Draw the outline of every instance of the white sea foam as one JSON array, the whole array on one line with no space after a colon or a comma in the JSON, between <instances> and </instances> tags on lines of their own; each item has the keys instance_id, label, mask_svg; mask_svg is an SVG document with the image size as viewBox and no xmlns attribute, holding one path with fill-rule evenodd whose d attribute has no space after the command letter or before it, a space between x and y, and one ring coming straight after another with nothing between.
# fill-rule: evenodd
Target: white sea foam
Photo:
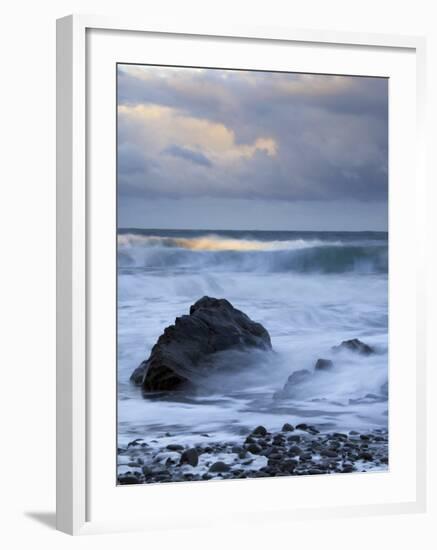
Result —
<instances>
[{"instance_id":1,"label":"white sea foam","mask_svg":"<svg viewBox=\"0 0 437 550\"><path fill-rule=\"evenodd\" d=\"M252 269L235 269L235 264L197 266L192 263L186 270L169 262L159 266L131 269L120 264L118 283L119 314L118 323L119 440L121 445L137 437L157 438L163 444L167 431L171 433L171 442L179 441L186 443L204 441L205 433L213 440L241 438L241 433L260 424L276 430L286 421L293 423L305 421L330 429L367 429L386 426L388 403L381 395L381 386L387 379L387 271L344 270L340 272L261 270L258 264ZM266 327L270 333L275 353L243 355L234 353L224 354L220 359L225 363L239 364L235 374L211 378L201 393L184 401L143 399L139 389L129 384L129 376L136 366L147 357L153 345L165 327L174 322L175 317L188 312L190 305L203 295L227 298L235 306ZM331 358L335 364L335 371L313 377L310 383L302 385L294 399L276 401L272 398L274 393L282 388L291 373L302 368L312 370L318 357ZM361 357L347 352L333 355L331 347L349 338L359 338L376 349L376 355ZM211 251L191 249L182 252L196 255L224 253L223 249ZM261 253L253 250L226 251L244 256ZM179 247L165 246L161 243L155 247L160 254L163 249L181 251ZM131 247L151 250L155 246L131 245ZM339 249L347 247L348 243L334 245ZM319 248L313 242L307 249ZM128 245L121 243L119 253ZM362 248L375 246L364 242ZM364 398L370 394L380 398Z\"/></svg>"}]
</instances>

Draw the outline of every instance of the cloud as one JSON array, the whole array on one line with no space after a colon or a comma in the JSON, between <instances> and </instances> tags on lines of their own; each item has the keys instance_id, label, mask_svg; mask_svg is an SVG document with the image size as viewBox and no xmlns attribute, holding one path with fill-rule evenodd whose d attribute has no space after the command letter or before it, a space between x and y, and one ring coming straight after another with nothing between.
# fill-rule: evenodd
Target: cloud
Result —
<instances>
[{"instance_id":1,"label":"cloud","mask_svg":"<svg viewBox=\"0 0 437 550\"><path fill-rule=\"evenodd\" d=\"M201 151L205 157L212 158L217 164L225 164L235 162L242 158L251 158L258 151L263 151L270 156L276 155L277 146L273 138L259 136L251 143L236 143L234 131L223 124L199 117L188 116L179 110L154 104L141 104L133 106L121 105L118 110L120 127L123 136L130 135L130 139L147 146L148 150L162 150L175 145L180 148Z\"/></svg>"},{"instance_id":2,"label":"cloud","mask_svg":"<svg viewBox=\"0 0 437 550\"><path fill-rule=\"evenodd\" d=\"M213 165L210 160L203 154L199 152L193 150L186 147L182 147L175 145L171 145L170 147L166 148L163 152L192 162L201 166L205 166L209 167Z\"/></svg>"},{"instance_id":3,"label":"cloud","mask_svg":"<svg viewBox=\"0 0 437 550\"><path fill-rule=\"evenodd\" d=\"M204 69L195 69L120 65L118 70L119 124L118 145L119 197L165 197L169 198L198 197L257 199L272 201L317 201L354 200L366 202L387 200L387 171L388 143L387 130L388 104L387 79L376 78Z\"/></svg>"}]
</instances>

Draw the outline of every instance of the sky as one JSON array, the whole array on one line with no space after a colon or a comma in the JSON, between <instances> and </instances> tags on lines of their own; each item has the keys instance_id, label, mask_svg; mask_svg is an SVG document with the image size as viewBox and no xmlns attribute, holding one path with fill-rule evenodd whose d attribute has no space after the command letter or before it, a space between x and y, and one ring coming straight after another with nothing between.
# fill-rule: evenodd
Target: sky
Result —
<instances>
[{"instance_id":1,"label":"sky","mask_svg":"<svg viewBox=\"0 0 437 550\"><path fill-rule=\"evenodd\" d=\"M388 170L388 80L380 78L155 66L118 64L118 165L117 182L119 227L190 229L328 230L348 231L387 230Z\"/></svg>"}]
</instances>

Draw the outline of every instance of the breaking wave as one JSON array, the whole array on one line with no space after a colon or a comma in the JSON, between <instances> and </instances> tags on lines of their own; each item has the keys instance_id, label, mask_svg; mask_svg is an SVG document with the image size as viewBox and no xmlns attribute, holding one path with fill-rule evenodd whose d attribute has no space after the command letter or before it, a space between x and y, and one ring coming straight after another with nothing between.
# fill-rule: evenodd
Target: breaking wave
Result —
<instances>
[{"instance_id":1,"label":"breaking wave","mask_svg":"<svg viewBox=\"0 0 437 550\"><path fill-rule=\"evenodd\" d=\"M188 237L145 235L130 233L118 234L118 259L120 267L155 269L169 268L182 270L193 269L199 270L206 269L231 271L269 273L273 272L328 273L342 273L346 272L365 273L386 273L388 269L387 243L383 241L353 241L309 239L299 238L291 240L261 240L210 235Z\"/></svg>"}]
</instances>

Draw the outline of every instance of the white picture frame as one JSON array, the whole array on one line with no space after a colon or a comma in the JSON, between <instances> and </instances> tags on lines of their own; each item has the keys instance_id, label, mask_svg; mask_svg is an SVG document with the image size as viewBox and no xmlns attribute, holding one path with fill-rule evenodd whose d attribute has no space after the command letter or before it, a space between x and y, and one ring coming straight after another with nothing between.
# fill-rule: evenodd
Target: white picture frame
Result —
<instances>
[{"instance_id":1,"label":"white picture frame","mask_svg":"<svg viewBox=\"0 0 437 550\"><path fill-rule=\"evenodd\" d=\"M425 42L421 37L345 33L277 28L198 28L194 22L191 28L159 27L137 20L74 15L58 20L57 25L57 528L71 535L120 530L156 528L165 526L164 518L160 521L160 504L163 499L174 498L176 503L191 492L198 497L214 490L214 499L224 499L234 483L198 484L179 484L181 488L163 487L149 487L154 492L137 496L145 502L151 493L156 507L156 516L121 518L107 510L101 512L95 520L90 511L90 503L99 488L90 490L95 473L92 450L90 422L96 422L96 415L90 415L94 396L91 382L92 348L91 325L92 279L90 254L96 249L89 234L96 208L92 206L93 190L89 187L93 172L90 166L90 143L87 129L93 104L89 95L90 72L94 66L88 58L90 46L98 51L99 45L88 39L92 30L108 34L105 40L112 40L113 33L126 33L136 40L147 36L169 41L172 37L195 37L200 40L219 39L223 44L237 41L241 44L261 43L273 49L277 45L312 44L320 48L334 47L355 50L405 53L414 58L414 82L409 81L415 94L414 105L410 103L414 137L409 138L408 147L414 142L416 156L409 160L408 171L413 177L416 208L414 279L410 276L408 292L415 288L415 298L407 305L415 315L408 328L415 328L415 344L408 352L415 353L414 370L415 429L414 470L407 497L398 499L395 495L386 501L354 500L354 504L338 504L334 506L302 507L284 503L276 510L268 510L263 504L246 509L244 516L234 515L234 521L282 518L306 518L425 511L426 485L425 318L425 253L418 237L424 229L426 208L425 193L423 131L424 107ZM252 480L245 482L246 499L251 499L246 487L261 483L264 491L273 492L278 491L278 480ZM165 520L185 524L192 519L186 517L179 518L170 510ZM166 60L177 54L170 40L166 53ZM200 517L192 520L192 525L208 525L208 519ZM392 204L402 206L394 188L391 196ZM233 512L231 508L220 520L231 521ZM377 489L381 478L373 483L369 477L365 482ZM238 483L232 490L234 496L244 489ZM119 491L134 491L139 495L137 487L124 488ZM396 211L390 206L390 216L397 221ZM308 479L312 488L322 480ZM100 435L108 443L113 434ZM350 482L343 476L342 486ZM110 131L108 140L115 140ZM405 378L404 389L409 384Z\"/></svg>"}]
</instances>

